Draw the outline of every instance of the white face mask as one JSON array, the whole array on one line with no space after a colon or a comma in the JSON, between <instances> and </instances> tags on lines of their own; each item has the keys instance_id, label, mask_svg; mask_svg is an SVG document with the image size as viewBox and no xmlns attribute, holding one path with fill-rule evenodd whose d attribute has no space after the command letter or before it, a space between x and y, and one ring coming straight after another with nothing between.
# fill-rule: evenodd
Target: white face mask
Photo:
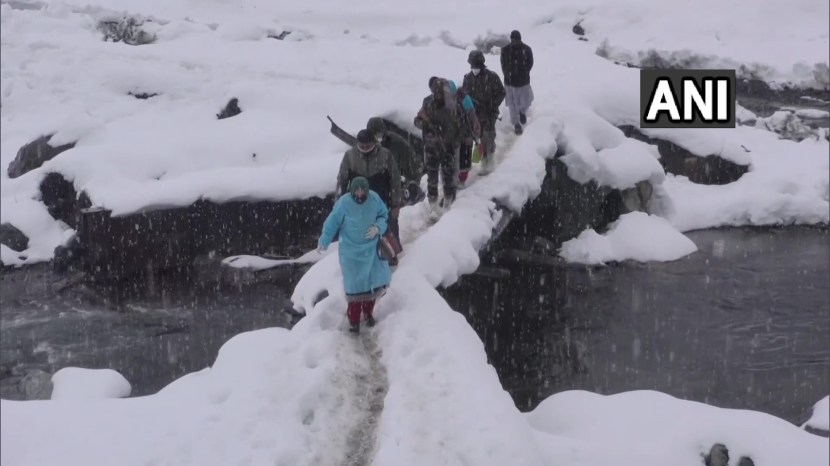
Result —
<instances>
[{"instance_id":1,"label":"white face mask","mask_svg":"<svg viewBox=\"0 0 830 466\"><path fill-rule=\"evenodd\" d=\"M477 76L480 73L481 69L479 68L472 68L471 70L473 74Z\"/></svg>"}]
</instances>

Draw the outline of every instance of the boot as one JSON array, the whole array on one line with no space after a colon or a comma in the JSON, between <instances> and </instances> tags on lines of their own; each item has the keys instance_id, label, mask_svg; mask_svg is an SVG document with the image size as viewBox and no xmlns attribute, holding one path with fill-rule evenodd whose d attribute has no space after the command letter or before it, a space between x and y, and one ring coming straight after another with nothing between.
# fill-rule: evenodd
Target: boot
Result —
<instances>
[{"instance_id":1,"label":"boot","mask_svg":"<svg viewBox=\"0 0 830 466\"><path fill-rule=\"evenodd\" d=\"M484 176L489 174L493 171L495 163L494 160L495 154L487 154L482 160L479 175Z\"/></svg>"},{"instance_id":2,"label":"boot","mask_svg":"<svg viewBox=\"0 0 830 466\"><path fill-rule=\"evenodd\" d=\"M520 135L523 133L523 129L521 125L522 124L516 124L514 127L514 131L516 135Z\"/></svg>"},{"instance_id":3,"label":"boot","mask_svg":"<svg viewBox=\"0 0 830 466\"><path fill-rule=\"evenodd\" d=\"M375 326L376 322L375 318L371 315L367 317L366 322L367 326L370 327L370 328Z\"/></svg>"},{"instance_id":4,"label":"boot","mask_svg":"<svg viewBox=\"0 0 830 466\"><path fill-rule=\"evenodd\" d=\"M466 181L467 181L469 172L465 170L461 170L463 171L459 171L459 175L458 177L459 181L458 185L459 189L463 189L465 187Z\"/></svg>"},{"instance_id":5,"label":"boot","mask_svg":"<svg viewBox=\"0 0 830 466\"><path fill-rule=\"evenodd\" d=\"M349 332L355 334L359 334L360 328L360 324L361 323L358 322L350 324Z\"/></svg>"},{"instance_id":6,"label":"boot","mask_svg":"<svg viewBox=\"0 0 830 466\"><path fill-rule=\"evenodd\" d=\"M449 196L445 195L441 202L441 210L444 212L448 211L454 202L456 197L455 194Z\"/></svg>"},{"instance_id":7,"label":"boot","mask_svg":"<svg viewBox=\"0 0 830 466\"><path fill-rule=\"evenodd\" d=\"M527 123L527 118L525 113L521 113L519 114L520 118L520 123L523 125Z\"/></svg>"},{"instance_id":8,"label":"boot","mask_svg":"<svg viewBox=\"0 0 830 466\"><path fill-rule=\"evenodd\" d=\"M440 215L438 199L429 199L428 203L427 214L430 219L436 220Z\"/></svg>"}]
</instances>

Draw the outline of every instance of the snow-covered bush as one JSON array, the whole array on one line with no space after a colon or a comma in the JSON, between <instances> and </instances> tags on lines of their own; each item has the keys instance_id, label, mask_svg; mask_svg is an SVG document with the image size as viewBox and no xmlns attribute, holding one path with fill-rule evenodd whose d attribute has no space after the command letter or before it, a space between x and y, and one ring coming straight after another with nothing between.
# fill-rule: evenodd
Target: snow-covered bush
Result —
<instances>
[{"instance_id":1,"label":"snow-covered bush","mask_svg":"<svg viewBox=\"0 0 830 466\"><path fill-rule=\"evenodd\" d=\"M99 22L98 26L98 30L104 34L104 41L123 42L129 45L143 45L152 43L156 41L156 35L145 31L142 27L145 22L144 18L131 16L125 16L119 19L106 19Z\"/></svg>"}]
</instances>

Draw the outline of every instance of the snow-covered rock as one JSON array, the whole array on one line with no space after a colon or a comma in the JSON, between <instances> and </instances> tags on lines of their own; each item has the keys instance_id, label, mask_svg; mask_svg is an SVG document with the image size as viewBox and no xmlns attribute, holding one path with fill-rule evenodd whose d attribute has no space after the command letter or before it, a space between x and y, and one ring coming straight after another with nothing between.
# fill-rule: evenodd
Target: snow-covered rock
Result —
<instances>
[{"instance_id":1,"label":"snow-covered rock","mask_svg":"<svg viewBox=\"0 0 830 466\"><path fill-rule=\"evenodd\" d=\"M830 461L827 439L806 433L789 423L768 414L744 410L722 409L696 402L678 399L662 393L642 390L606 396L584 391L566 391L551 396L526 415L531 425L539 431L536 438L550 452L567 452L563 456L569 464L592 465L613 464L629 466L646 465L700 466L704 457L715 443L725 445L734 464L743 456L749 457L758 465L779 465L792 464L818 466ZM606 447L597 449L589 447L601 438ZM649 432L649 442L639 442L641 432ZM627 453L624 460L618 454L624 449Z\"/></svg>"},{"instance_id":2,"label":"snow-covered rock","mask_svg":"<svg viewBox=\"0 0 830 466\"><path fill-rule=\"evenodd\" d=\"M828 396L816 403L812 408L810 417L801 427L805 429L814 431L826 437L830 436L830 396Z\"/></svg>"},{"instance_id":3,"label":"snow-covered rock","mask_svg":"<svg viewBox=\"0 0 830 466\"><path fill-rule=\"evenodd\" d=\"M609 226L607 233L601 235L592 229L584 231L576 238L563 243L560 254L563 258L570 262L588 264L600 264L630 260L642 262L659 261L673 261L696 252L697 248L693 242L675 229L668 221L660 217L640 212L633 212L624 215L616 222Z\"/></svg>"},{"instance_id":4,"label":"snow-covered rock","mask_svg":"<svg viewBox=\"0 0 830 466\"><path fill-rule=\"evenodd\" d=\"M131 386L124 376L118 372L111 369L92 369L72 367L66 367L56 372L52 377L53 388L51 398L53 400L90 400L110 398L124 398L129 396L131 392Z\"/></svg>"},{"instance_id":5,"label":"snow-covered rock","mask_svg":"<svg viewBox=\"0 0 830 466\"><path fill-rule=\"evenodd\" d=\"M781 110L768 117L756 119L755 127L766 129L780 135L781 138L793 140L798 142L808 138L819 139L819 133L814 129L803 123L797 112ZM809 112L808 115L815 115L816 113Z\"/></svg>"}]
</instances>

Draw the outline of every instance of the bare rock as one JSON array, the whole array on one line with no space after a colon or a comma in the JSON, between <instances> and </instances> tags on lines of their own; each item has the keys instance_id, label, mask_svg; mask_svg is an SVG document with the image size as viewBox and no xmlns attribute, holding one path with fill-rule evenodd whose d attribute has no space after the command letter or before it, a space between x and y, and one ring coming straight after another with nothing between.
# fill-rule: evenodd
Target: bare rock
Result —
<instances>
[{"instance_id":1,"label":"bare rock","mask_svg":"<svg viewBox=\"0 0 830 466\"><path fill-rule=\"evenodd\" d=\"M50 215L57 220L61 220L74 229L77 227L77 218L81 209L89 207L91 203L85 193L77 193L73 183L67 180L60 173L54 172L50 172L42 181L40 185L41 200L46 206Z\"/></svg>"},{"instance_id":2,"label":"bare rock","mask_svg":"<svg viewBox=\"0 0 830 466\"><path fill-rule=\"evenodd\" d=\"M268 34L267 37L273 39L280 40L284 40L290 33L291 35L291 31L285 30L283 31L282 31L278 34Z\"/></svg>"},{"instance_id":3,"label":"bare rock","mask_svg":"<svg viewBox=\"0 0 830 466\"><path fill-rule=\"evenodd\" d=\"M27 236L14 226L8 223L0 224L0 242L10 248L16 251L23 251L27 249L29 240Z\"/></svg>"},{"instance_id":4,"label":"bare rock","mask_svg":"<svg viewBox=\"0 0 830 466\"><path fill-rule=\"evenodd\" d=\"M137 99L142 100L146 100L153 97L157 96L159 94L155 93L140 92L138 93L128 92L128 95L135 97Z\"/></svg>"},{"instance_id":5,"label":"bare rock","mask_svg":"<svg viewBox=\"0 0 830 466\"><path fill-rule=\"evenodd\" d=\"M729 466L729 455L728 450L726 446L722 444L714 444L710 450L709 454L705 456L704 463L707 466Z\"/></svg>"},{"instance_id":6,"label":"bare rock","mask_svg":"<svg viewBox=\"0 0 830 466\"><path fill-rule=\"evenodd\" d=\"M237 98L232 98L221 111L217 116L219 120L232 117L242 113L242 111L239 106Z\"/></svg>"},{"instance_id":7,"label":"bare rock","mask_svg":"<svg viewBox=\"0 0 830 466\"><path fill-rule=\"evenodd\" d=\"M42 136L31 142L23 146L18 152L15 158L9 165L7 172L10 178L16 178L32 170L39 168L47 161L52 159L61 153L74 147L76 142L70 143L55 147L51 146L49 143L53 135Z\"/></svg>"},{"instance_id":8,"label":"bare rock","mask_svg":"<svg viewBox=\"0 0 830 466\"><path fill-rule=\"evenodd\" d=\"M653 193L653 187L648 180L644 180L637 183L634 187L620 191L620 193L622 200L622 213L628 213L637 211L642 212L649 212L649 202Z\"/></svg>"},{"instance_id":9,"label":"bare rock","mask_svg":"<svg viewBox=\"0 0 830 466\"><path fill-rule=\"evenodd\" d=\"M736 181L748 171L749 167L745 165L741 165L725 159L715 154L707 154L703 156L692 153L684 148L670 141L646 136L636 126L624 125L619 127L627 137L642 141L656 146L660 154L660 162L666 172L687 177L694 183L710 185L714 184L719 185L727 184Z\"/></svg>"},{"instance_id":10,"label":"bare rock","mask_svg":"<svg viewBox=\"0 0 830 466\"><path fill-rule=\"evenodd\" d=\"M49 400L51 397L53 386L50 374L40 369L35 369L27 373L20 381L20 390L24 395L24 400Z\"/></svg>"}]
</instances>

